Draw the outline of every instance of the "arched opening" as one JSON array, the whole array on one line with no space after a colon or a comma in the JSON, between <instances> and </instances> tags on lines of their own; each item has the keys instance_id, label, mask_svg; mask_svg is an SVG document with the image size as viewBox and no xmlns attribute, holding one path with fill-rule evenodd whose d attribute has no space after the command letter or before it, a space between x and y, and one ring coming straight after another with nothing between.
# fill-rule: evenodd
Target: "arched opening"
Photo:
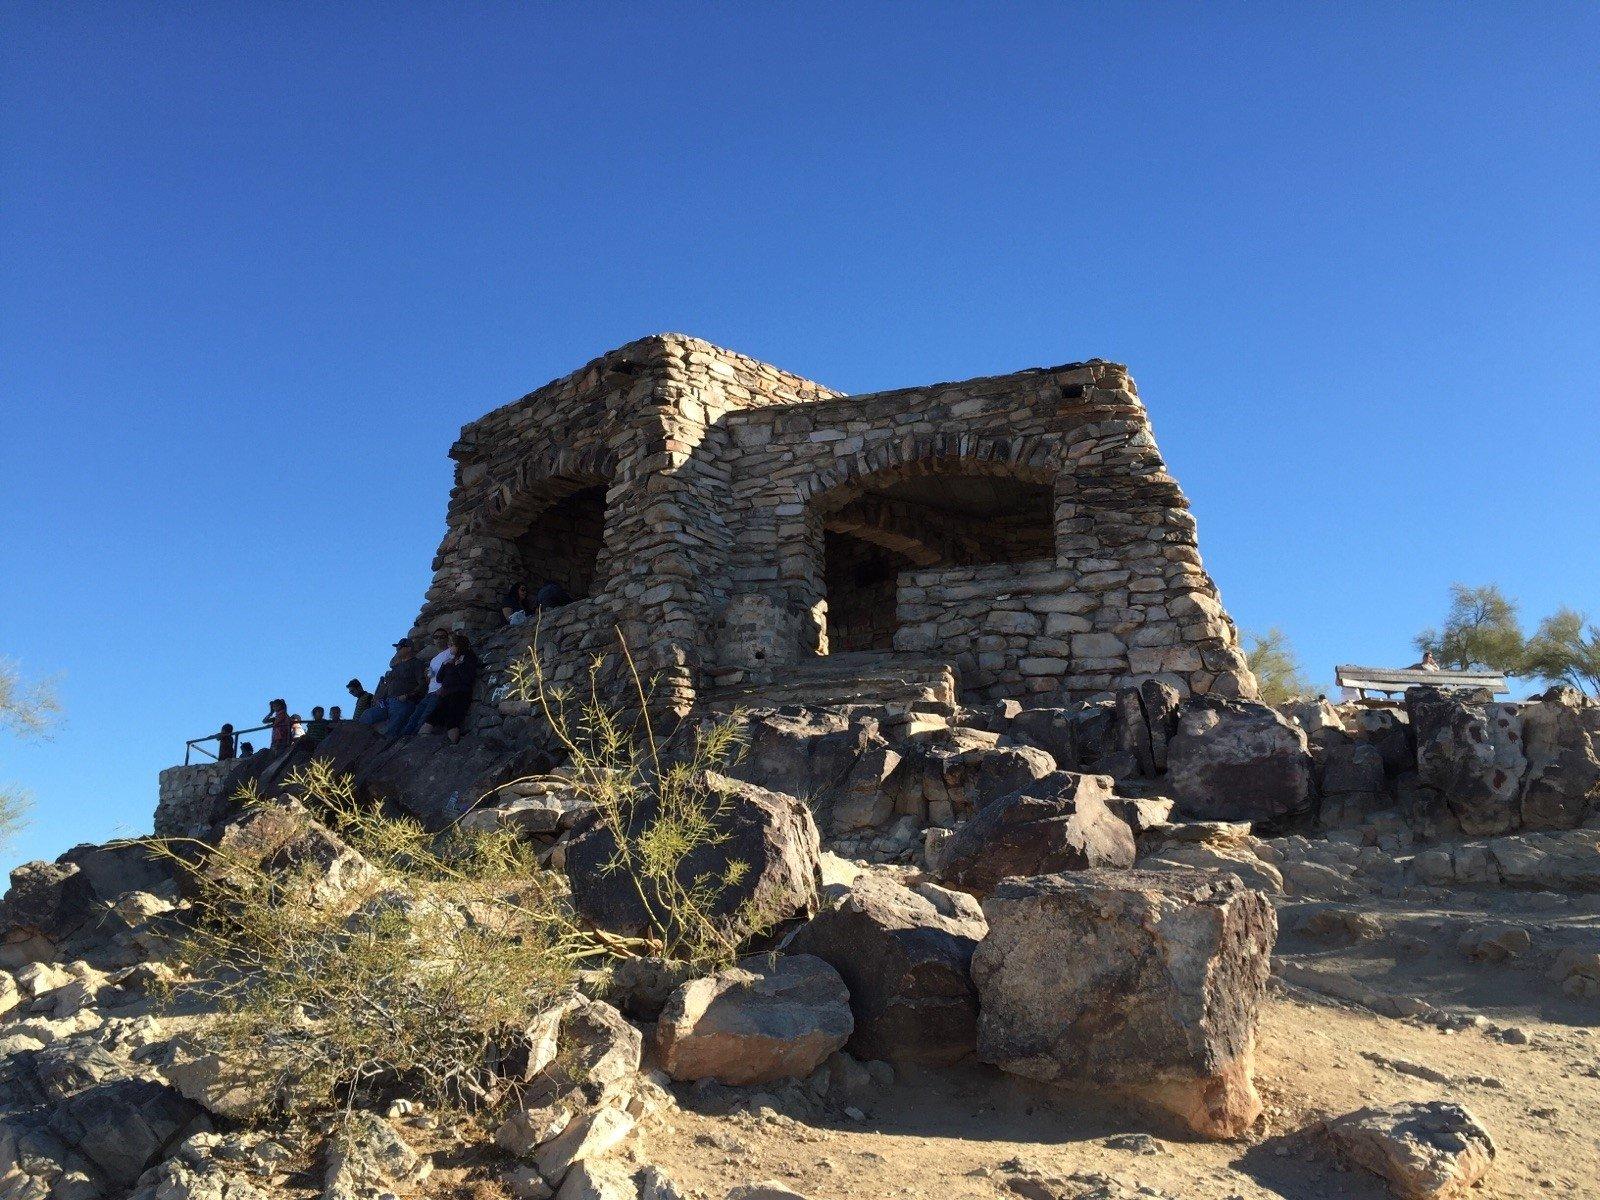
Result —
<instances>
[{"instance_id":1,"label":"arched opening","mask_svg":"<svg viewBox=\"0 0 1600 1200\"><path fill-rule=\"evenodd\" d=\"M1046 482L1005 473L984 473L960 463L943 470L938 464L914 464L851 483L818 501L823 545L823 581L827 603L826 645L829 653L893 649L901 574L910 570L1050 559L1054 551L1054 489Z\"/></svg>"},{"instance_id":2,"label":"arched opening","mask_svg":"<svg viewBox=\"0 0 1600 1200\"><path fill-rule=\"evenodd\" d=\"M604 542L607 485L603 481L579 485L534 515L525 530L514 539L521 579L532 591L549 582L558 583L572 599L588 597L595 586L598 562Z\"/></svg>"}]
</instances>

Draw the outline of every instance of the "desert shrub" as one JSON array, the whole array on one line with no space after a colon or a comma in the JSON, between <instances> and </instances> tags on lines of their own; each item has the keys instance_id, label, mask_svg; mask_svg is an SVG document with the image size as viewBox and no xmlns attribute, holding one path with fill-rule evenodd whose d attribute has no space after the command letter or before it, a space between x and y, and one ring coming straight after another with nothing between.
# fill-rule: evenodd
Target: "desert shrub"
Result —
<instances>
[{"instance_id":1,"label":"desert shrub","mask_svg":"<svg viewBox=\"0 0 1600 1200\"><path fill-rule=\"evenodd\" d=\"M772 923L747 908L721 917L720 897L750 869L741 861L685 879L683 865L690 854L728 839L722 820L731 801L706 781L741 753L743 723L738 714L699 725L663 748L650 717L649 694L624 646L622 654L635 703L620 706L600 683L601 661L591 664L586 695L547 686L535 652L520 660L524 680L570 757L558 781L592 802L619 848L603 869L624 873L650 913L651 936L633 940L582 927L571 910L563 877L540 867L536 849L508 830L484 830L469 821L435 834L410 817L387 815L357 801L352 781L316 758L285 780L286 799L263 800L250 784L235 797L249 813L266 815L250 834L211 847L176 839L157 844L160 851L183 864L197 897L178 955L188 969L179 995L198 995L217 1011L210 1039L235 1073L274 1098L270 1111L294 1116L379 1101L398 1092L449 1108L496 1106L515 1096L515 1085L491 1070L533 1018L571 990L578 965L603 967L621 956L653 954L694 970L732 963L751 933ZM359 855L330 874L328 864L342 849L327 832Z\"/></svg>"},{"instance_id":2,"label":"desert shrub","mask_svg":"<svg viewBox=\"0 0 1600 1200\"><path fill-rule=\"evenodd\" d=\"M618 849L602 869L626 876L646 911L653 953L671 961L710 971L732 963L753 933L770 928L773 918L746 907L728 915L720 901L727 889L738 885L751 868L743 860L729 859L718 872L687 873L684 865L691 856L727 841L730 797L712 786L709 777L736 763L746 747L744 716L738 712L675 730L667 746L656 729L651 687L643 680L626 643L618 633L620 672L598 657L591 660L584 685L577 690L550 685L535 643L507 671L515 686L536 703L568 758L558 782L594 805L598 820L609 830ZM632 695L619 705L614 681L620 677Z\"/></svg>"},{"instance_id":3,"label":"desert shrub","mask_svg":"<svg viewBox=\"0 0 1600 1200\"><path fill-rule=\"evenodd\" d=\"M190 971L181 993L197 993L218 1010L207 1040L236 1072L272 1097L271 1111L295 1116L403 1093L442 1106L484 1106L504 1100L504 1085L487 1068L516 1032L570 989L574 965L617 949L575 927L554 876L540 870L532 850L508 833L454 829L436 837L410 818L386 816L357 804L349 781L316 760L286 781L298 802L270 801L271 836L244 847L209 847L192 874L197 894L190 926L178 952ZM332 830L370 866L344 871L335 889L312 853L296 863L295 846L324 836L318 826ZM194 859L193 848L169 842L162 849L175 858ZM263 802L247 792L240 800L260 811Z\"/></svg>"}]
</instances>

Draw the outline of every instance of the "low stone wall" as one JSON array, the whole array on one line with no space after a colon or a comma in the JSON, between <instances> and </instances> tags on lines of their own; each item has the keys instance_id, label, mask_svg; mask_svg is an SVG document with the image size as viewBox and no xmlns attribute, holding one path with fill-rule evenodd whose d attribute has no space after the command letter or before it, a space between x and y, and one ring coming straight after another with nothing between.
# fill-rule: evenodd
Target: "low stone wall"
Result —
<instances>
[{"instance_id":1,"label":"low stone wall","mask_svg":"<svg viewBox=\"0 0 1600 1200\"><path fill-rule=\"evenodd\" d=\"M1201 652L1185 638L1181 612L1194 601L1182 596L1170 607L1159 594L1128 595L1124 578L1106 583L1103 572L1075 570L1048 560L936 568L901 573L898 591L896 650L947 657L957 667L964 697L976 702L1010 699L1044 705L1088 699L1107 692L1107 672L1122 674L1124 683L1157 678L1189 694L1188 675L1204 666ZM1105 629L1102 593L1110 585L1122 591L1123 624Z\"/></svg>"},{"instance_id":2,"label":"low stone wall","mask_svg":"<svg viewBox=\"0 0 1600 1200\"><path fill-rule=\"evenodd\" d=\"M927 569L902 573L898 590L896 650L938 654L954 663L965 698L985 702L1002 699L1032 700L1039 704L1059 702L1070 689L1074 636L1087 634L1092 626L1082 614L1095 607L1094 599L1071 591L1076 574L1047 561Z\"/></svg>"},{"instance_id":3,"label":"low stone wall","mask_svg":"<svg viewBox=\"0 0 1600 1200\"><path fill-rule=\"evenodd\" d=\"M209 823L213 800L217 797L225 780L238 764L237 759L172 767L161 771L159 777L159 797L154 819L154 831L157 836L170 837L190 836Z\"/></svg>"}]
</instances>

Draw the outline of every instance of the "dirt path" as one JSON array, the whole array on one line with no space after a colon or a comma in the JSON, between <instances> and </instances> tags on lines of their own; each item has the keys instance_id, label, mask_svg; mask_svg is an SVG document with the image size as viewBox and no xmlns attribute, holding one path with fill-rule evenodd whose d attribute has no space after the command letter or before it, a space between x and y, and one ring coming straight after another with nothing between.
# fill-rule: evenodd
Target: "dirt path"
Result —
<instances>
[{"instance_id":1,"label":"dirt path","mask_svg":"<svg viewBox=\"0 0 1600 1200\"><path fill-rule=\"evenodd\" d=\"M1467 1104L1489 1127L1500 1145L1496 1167L1476 1198L1600 1197L1600 1030L1526 1021L1529 1044L1513 1045L1469 1029L1455 1034L1275 992L1264 1009L1257 1081L1268 1107L1266 1134L1251 1145L1194 1143L1096 1095L1045 1090L988 1070L952 1070L905 1078L866 1096L862 1122L844 1117L798 1121L773 1113L716 1118L678 1111L649 1135L645 1153L685 1186L718 1200L736 1183L772 1178L816 1200L898 1196L962 1200L1014 1195L1005 1181L1023 1166L1050 1177L1102 1172L1128 1187L1180 1199L1386 1197L1385 1185L1361 1171L1344 1171L1303 1131L1320 1116L1399 1100L1446 1098ZM1037 1195L1120 1196L1117 1189L1080 1180ZM1158 1139L1120 1136L1157 1131Z\"/></svg>"}]
</instances>

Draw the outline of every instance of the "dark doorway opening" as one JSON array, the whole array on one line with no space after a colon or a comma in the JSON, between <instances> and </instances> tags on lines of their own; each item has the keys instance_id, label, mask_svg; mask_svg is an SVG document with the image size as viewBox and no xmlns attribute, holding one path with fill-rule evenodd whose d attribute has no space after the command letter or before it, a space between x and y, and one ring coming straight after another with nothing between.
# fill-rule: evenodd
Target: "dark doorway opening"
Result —
<instances>
[{"instance_id":1,"label":"dark doorway opening","mask_svg":"<svg viewBox=\"0 0 1600 1200\"><path fill-rule=\"evenodd\" d=\"M547 582L557 582L574 600L590 595L595 583L596 568L604 536L607 485L596 484L578 489L552 504L535 517L527 531L516 539L525 581L533 591Z\"/></svg>"},{"instance_id":2,"label":"dark doorway opening","mask_svg":"<svg viewBox=\"0 0 1600 1200\"><path fill-rule=\"evenodd\" d=\"M1050 559L1054 553L1054 491L1048 484L1001 474L961 474L914 469L852 487L848 501L830 507L823 501L823 572L827 604L827 644L830 653L893 649L900 573L908 570Z\"/></svg>"}]
</instances>

